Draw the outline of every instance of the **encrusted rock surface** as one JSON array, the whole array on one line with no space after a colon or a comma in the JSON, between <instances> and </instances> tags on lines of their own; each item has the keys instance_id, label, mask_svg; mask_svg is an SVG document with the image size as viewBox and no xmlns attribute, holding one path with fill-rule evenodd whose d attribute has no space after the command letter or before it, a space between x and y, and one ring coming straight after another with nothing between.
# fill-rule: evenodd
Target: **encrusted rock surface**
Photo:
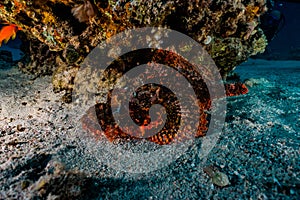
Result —
<instances>
[{"instance_id":1,"label":"encrusted rock surface","mask_svg":"<svg viewBox=\"0 0 300 200\"><path fill-rule=\"evenodd\" d=\"M250 56L264 51L267 43L262 31L259 27L259 16L266 11L264 0L213 0L205 0L185 1L179 0L171 1L149 0L151 1L139 0L132 1L126 0L96 0L92 1L86 0L48 0L44 1L34 0L6 0L1 3L0 10L0 16L2 20L16 24L22 28L23 32L21 36L24 42L22 48L29 57L27 63L19 65L23 71L34 73L36 76L55 73L53 80L54 86L56 91L64 90L69 91L72 86L72 81L74 73L87 54L99 43L121 31L135 27L158 26L166 27L177 30L190 36L203 45L210 54L218 66L223 78L238 65L244 61ZM57 75L63 71L64 75Z\"/></svg>"}]
</instances>

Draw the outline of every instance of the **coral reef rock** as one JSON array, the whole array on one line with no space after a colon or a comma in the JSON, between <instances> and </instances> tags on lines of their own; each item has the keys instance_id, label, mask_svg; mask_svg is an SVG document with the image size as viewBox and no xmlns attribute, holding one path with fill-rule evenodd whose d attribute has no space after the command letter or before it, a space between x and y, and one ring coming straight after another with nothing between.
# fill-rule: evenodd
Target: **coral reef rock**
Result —
<instances>
[{"instance_id":1,"label":"coral reef rock","mask_svg":"<svg viewBox=\"0 0 300 200\"><path fill-rule=\"evenodd\" d=\"M264 51L267 42L263 32L259 27L259 17L266 11L265 0L190 0L186 1L180 0L170 1L148 0L135 1L123 0L116 1L108 0L47 0L43 1L35 0L5 0L0 3L0 18L8 23L15 24L23 30L20 36L23 41L22 49L28 56L27 62L19 67L24 71L33 73L37 76L47 74L57 74L53 79L55 91L65 90L69 92L72 87L75 72L88 53L101 42L124 30L136 27L159 26L176 30L188 35L204 46L214 60L222 75L224 77L238 65L246 60L250 56ZM58 73L65 73L59 76Z\"/></svg>"}]
</instances>

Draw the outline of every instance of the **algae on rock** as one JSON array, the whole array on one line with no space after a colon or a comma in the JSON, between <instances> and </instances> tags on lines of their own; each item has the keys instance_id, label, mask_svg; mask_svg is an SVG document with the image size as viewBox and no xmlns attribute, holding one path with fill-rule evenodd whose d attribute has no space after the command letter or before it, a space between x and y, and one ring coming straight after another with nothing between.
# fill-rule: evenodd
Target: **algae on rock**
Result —
<instances>
[{"instance_id":1,"label":"algae on rock","mask_svg":"<svg viewBox=\"0 0 300 200\"><path fill-rule=\"evenodd\" d=\"M37 76L47 74L55 74L53 81L55 91L65 90L70 92L76 69L84 59L99 43L124 30L136 27L159 26L176 30L188 35L204 46L215 62L223 78L238 65L246 60L250 56L259 52L263 52L267 44L267 40L258 25L260 15L266 11L265 0L203 0L189 1L177 0L173 1L147 0L120 0L116 1L108 0L47 0L43 1L35 0L13 0L2 2L0 6L0 18L7 22L15 24L22 28L23 49L28 56L28 62L20 65L22 70L33 73Z\"/></svg>"}]
</instances>

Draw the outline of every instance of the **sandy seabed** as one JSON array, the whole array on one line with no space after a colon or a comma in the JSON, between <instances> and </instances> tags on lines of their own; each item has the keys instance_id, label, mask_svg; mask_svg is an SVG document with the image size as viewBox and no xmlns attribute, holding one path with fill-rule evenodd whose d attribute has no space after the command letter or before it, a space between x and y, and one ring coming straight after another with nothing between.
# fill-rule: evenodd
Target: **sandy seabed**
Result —
<instances>
[{"instance_id":1,"label":"sandy seabed","mask_svg":"<svg viewBox=\"0 0 300 200\"><path fill-rule=\"evenodd\" d=\"M278 61L250 60L238 67L236 71L248 85L250 92L242 96L227 98L227 110L225 126L217 144L209 154L204 164L197 155L197 144L193 146L182 156L166 167L146 174L131 174L115 170L101 163L96 153L87 148L89 144L75 134L79 119L73 117L76 113L69 104L65 104L61 100L63 94L56 94L52 93L51 77L34 78L23 74L14 68L0 71L0 199L152 199L300 199L300 72L300 61ZM220 187L213 184L211 179L203 170L202 165L207 166L212 165L228 176L231 185Z\"/></svg>"}]
</instances>

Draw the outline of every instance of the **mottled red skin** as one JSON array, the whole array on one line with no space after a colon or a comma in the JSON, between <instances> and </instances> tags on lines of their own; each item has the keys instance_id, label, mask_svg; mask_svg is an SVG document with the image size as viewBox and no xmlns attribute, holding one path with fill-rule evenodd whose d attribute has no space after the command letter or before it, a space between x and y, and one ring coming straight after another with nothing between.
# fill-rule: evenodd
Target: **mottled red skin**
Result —
<instances>
[{"instance_id":1,"label":"mottled red skin","mask_svg":"<svg viewBox=\"0 0 300 200\"><path fill-rule=\"evenodd\" d=\"M245 84L241 83L232 83L228 84L225 84L226 96L237 96L247 94L249 91Z\"/></svg>"},{"instance_id":2,"label":"mottled red skin","mask_svg":"<svg viewBox=\"0 0 300 200\"><path fill-rule=\"evenodd\" d=\"M125 133L119 128L117 124L110 122L114 121L113 116L106 113L110 113L108 104L100 104L95 107L92 107L82 119L82 125L84 129L89 131L94 134L97 138L101 139L102 132L109 141L113 141L117 139L141 139L131 136L135 134ZM203 99L198 99L198 105L200 112L198 129L194 136L195 137L201 137L205 136L209 125L208 116L205 111L209 110L211 105L211 101L209 93L200 93L203 94L199 97ZM193 70L189 63L180 57L173 53L161 51L158 51L152 54L154 60L172 67L178 65L184 67L187 72ZM175 131L176 127L174 130L163 129L156 134L145 139L149 141L161 145L171 144L174 140L180 141L185 138L184 134L179 134ZM225 84L226 96L235 96L245 94L249 91L248 90L244 83L232 83L230 84ZM149 126L145 125L141 125L140 130L149 129ZM202 89L205 89L203 85L196 85ZM98 117L95 115L97 109L99 114L100 113ZM172 123L171 127L175 127L177 125ZM127 62L123 64L127 67ZM159 124L163 122L155 122ZM190 124L193 128L194 124ZM161 74L156 74L159 76Z\"/></svg>"},{"instance_id":3,"label":"mottled red skin","mask_svg":"<svg viewBox=\"0 0 300 200\"><path fill-rule=\"evenodd\" d=\"M97 118L95 114L95 107L91 107L83 117L81 122L84 129L92 133L96 136L101 136L103 132L105 136L111 142L117 139L125 139L134 140L132 139L138 140L139 138L134 137L129 133L125 134L117 127L112 126L108 125L105 130L102 130ZM226 93L227 96L235 96L242 95L248 93L248 88L242 83L233 83L225 85ZM159 133L146 139L149 141L161 145L170 144L178 134L171 135L167 135L163 133ZM201 122L195 137L204 137L207 130L208 124L207 116L203 111L200 117ZM146 129L150 127L145 126L141 126L141 129Z\"/></svg>"}]
</instances>

